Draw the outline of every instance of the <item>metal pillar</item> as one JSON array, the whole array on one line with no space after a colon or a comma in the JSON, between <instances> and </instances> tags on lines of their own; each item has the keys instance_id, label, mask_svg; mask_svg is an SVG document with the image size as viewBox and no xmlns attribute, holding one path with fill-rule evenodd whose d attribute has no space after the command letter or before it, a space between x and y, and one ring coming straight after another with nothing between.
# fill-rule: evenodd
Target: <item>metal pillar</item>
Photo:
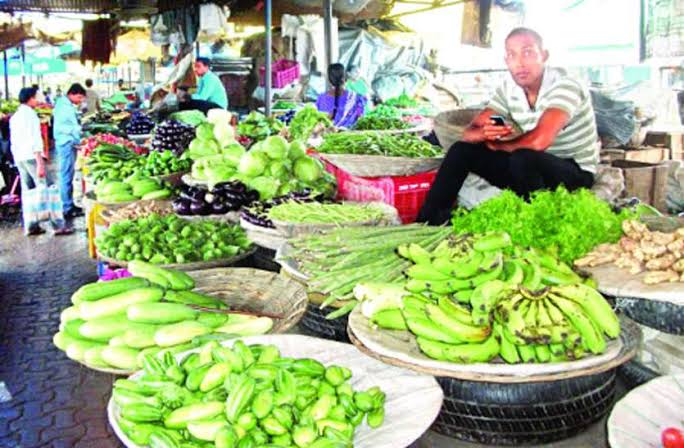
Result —
<instances>
[{"instance_id":1,"label":"metal pillar","mask_svg":"<svg viewBox=\"0 0 684 448\"><path fill-rule=\"evenodd\" d=\"M271 77L272 69L272 0L265 0L265 31L266 35L265 50L265 90L264 94L265 112L267 117L271 117L272 89L272 75Z\"/></svg>"},{"instance_id":2,"label":"metal pillar","mask_svg":"<svg viewBox=\"0 0 684 448\"><path fill-rule=\"evenodd\" d=\"M333 4L332 0L324 0L323 5L324 31L326 67L320 67L325 77L329 89L330 87L329 82L326 75L328 66L333 63L332 31Z\"/></svg>"},{"instance_id":3,"label":"metal pillar","mask_svg":"<svg viewBox=\"0 0 684 448\"><path fill-rule=\"evenodd\" d=\"M22 43L20 49L21 53L22 71L22 87L26 87L26 83L25 64L25 45L26 44Z\"/></svg>"},{"instance_id":4,"label":"metal pillar","mask_svg":"<svg viewBox=\"0 0 684 448\"><path fill-rule=\"evenodd\" d=\"M3 51L4 74L5 96L5 100L9 100L10 96L9 91L8 67L8 65L7 50Z\"/></svg>"}]
</instances>

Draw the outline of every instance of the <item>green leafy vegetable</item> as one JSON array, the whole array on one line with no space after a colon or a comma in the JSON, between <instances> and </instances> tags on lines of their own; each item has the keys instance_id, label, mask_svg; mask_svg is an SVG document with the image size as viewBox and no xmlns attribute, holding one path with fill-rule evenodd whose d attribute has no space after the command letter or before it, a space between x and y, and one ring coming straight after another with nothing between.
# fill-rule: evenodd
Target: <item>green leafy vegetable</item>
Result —
<instances>
[{"instance_id":1,"label":"green leafy vegetable","mask_svg":"<svg viewBox=\"0 0 684 448\"><path fill-rule=\"evenodd\" d=\"M533 193L529 203L510 191L505 191L499 196L486 201L471 211L457 209L452 216L452 224L456 233L483 233L491 231L507 231L516 245L536 247L557 252L560 259L568 264L587 253L598 244L617 241L622 234L621 221L635 217L632 212L624 211L617 214L612 211L610 205L595 196L591 191L582 189L571 193L560 186L556 191L541 191Z\"/></svg>"},{"instance_id":2,"label":"green leafy vegetable","mask_svg":"<svg viewBox=\"0 0 684 448\"><path fill-rule=\"evenodd\" d=\"M309 104L304 107L295 114L289 126L290 137L295 140L307 140L311 135L315 128L319 125L325 128L334 126L327 113L318 111L315 106Z\"/></svg>"}]
</instances>

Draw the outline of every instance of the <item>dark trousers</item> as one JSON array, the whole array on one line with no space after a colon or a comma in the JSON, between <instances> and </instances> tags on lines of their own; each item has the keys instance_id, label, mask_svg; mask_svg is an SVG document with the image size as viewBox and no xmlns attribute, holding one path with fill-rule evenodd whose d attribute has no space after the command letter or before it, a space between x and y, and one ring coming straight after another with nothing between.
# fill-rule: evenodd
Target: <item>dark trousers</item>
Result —
<instances>
[{"instance_id":1,"label":"dark trousers","mask_svg":"<svg viewBox=\"0 0 684 448\"><path fill-rule=\"evenodd\" d=\"M493 185L501 189L510 189L527 200L531 192L544 189L554 189L563 184L569 191L581 188L590 188L593 184L593 173L582 170L573 159L563 159L542 151L523 149L514 152L492 151L482 143L457 142L449 150L439 170L434 183L418 216L417 221L437 225L441 225L449 220L452 208L456 205L458 194L468 174L473 173L483 178Z\"/></svg>"}]
</instances>

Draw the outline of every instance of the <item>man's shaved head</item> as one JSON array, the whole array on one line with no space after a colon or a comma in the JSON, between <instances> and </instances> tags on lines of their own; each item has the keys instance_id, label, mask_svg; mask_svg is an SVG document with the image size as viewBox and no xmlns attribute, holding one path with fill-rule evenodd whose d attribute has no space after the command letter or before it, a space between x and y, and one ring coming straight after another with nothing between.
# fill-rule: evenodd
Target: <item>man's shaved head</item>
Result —
<instances>
[{"instance_id":1,"label":"man's shaved head","mask_svg":"<svg viewBox=\"0 0 684 448\"><path fill-rule=\"evenodd\" d=\"M526 35L532 37L539 47L540 50L544 48L543 44L543 40L540 34L533 30L529 28L521 27L517 27L510 32L507 36L505 40L507 41L513 37L522 35Z\"/></svg>"}]
</instances>

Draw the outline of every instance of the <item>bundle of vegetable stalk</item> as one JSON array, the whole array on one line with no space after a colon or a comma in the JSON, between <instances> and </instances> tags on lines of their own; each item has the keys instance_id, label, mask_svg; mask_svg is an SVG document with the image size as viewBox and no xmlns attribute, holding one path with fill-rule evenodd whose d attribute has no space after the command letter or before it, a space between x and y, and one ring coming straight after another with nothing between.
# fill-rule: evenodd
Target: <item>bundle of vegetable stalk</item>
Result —
<instances>
[{"instance_id":1,"label":"bundle of vegetable stalk","mask_svg":"<svg viewBox=\"0 0 684 448\"><path fill-rule=\"evenodd\" d=\"M394 283L401 283L403 279L403 271L411 264L397 255L396 248L404 243L413 243L428 251L432 250L451 233L449 229L416 225L407 225L394 227L358 227L342 228L321 234L314 234L291 240L292 251L290 257L296 261L301 271L309 277L307 282L309 291L328 295L321 307L323 308L337 301L350 301L328 315L327 319L333 319L343 316L352 310L357 303L354 299L353 290L357 283L371 281Z\"/></svg>"},{"instance_id":2,"label":"bundle of vegetable stalk","mask_svg":"<svg viewBox=\"0 0 684 448\"><path fill-rule=\"evenodd\" d=\"M172 356L145 357L143 375L135 379L116 380L111 398L119 407L117 421L124 433L136 444L154 447L301 447L320 448L353 446L355 429L365 420L372 429L383 425L385 395L379 387L372 387L365 391L355 391L349 382L353 373L347 368L335 365L326 367L314 359L282 357L277 347L272 345L247 345L238 339L230 348L209 341L196 352L188 355L179 362Z\"/></svg>"},{"instance_id":3,"label":"bundle of vegetable stalk","mask_svg":"<svg viewBox=\"0 0 684 448\"><path fill-rule=\"evenodd\" d=\"M375 155L379 156L410 157L418 158L423 157L437 157L442 155L442 150L413 135L401 134L392 135L379 133L340 132L325 135L323 143L316 150L321 153L338 154Z\"/></svg>"},{"instance_id":4,"label":"bundle of vegetable stalk","mask_svg":"<svg viewBox=\"0 0 684 448\"><path fill-rule=\"evenodd\" d=\"M132 261L127 268L134 276L115 280L84 285L71 296L72 305L61 312L60 330L53 337L54 344L70 358L96 368L112 368L133 371L142 367L145 356L169 353L179 353L201 345L204 341L214 339L227 339L236 335L248 335L263 334L269 331L273 324L272 319L241 313L228 313L225 304L218 299L191 291L195 286L193 279L185 273L161 268L139 261Z\"/></svg>"},{"instance_id":5,"label":"bundle of vegetable stalk","mask_svg":"<svg viewBox=\"0 0 684 448\"><path fill-rule=\"evenodd\" d=\"M398 108L381 104L374 109L370 111L358 120L354 127L355 130L377 130L400 129L404 129L409 127L408 123L402 120L402 113Z\"/></svg>"},{"instance_id":6,"label":"bundle of vegetable stalk","mask_svg":"<svg viewBox=\"0 0 684 448\"><path fill-rule=\"evenodd\" d=\"M359 284L355 290L356 297L363 300L362 313L381 328L409 331L415 335L420 350L430 358L458 363L489 362L499 355L506 363L533 362L562 362L605 352L607 338L616 338L620 332L619 321L607 301L568 266L549 254L536 250L526 250L513 246L507 233L494 233L478 237L462 236L442 242L431 252L413 244L400 247L398 253L415 263L404 271L408 279L405 285Z\"/></svg>"},{"instance_id":7,"label":"bundle of vegetable stalk","mask_svg":"<svg viewBox=\"0 0 684 448\"><path fill-rule=\"evenodd\" d=\"M588 252L598 244L616 242L622 234L621 223L626 219L633 217L633 213L624 210L617 214L612 211L609 204L595 196L591 191L582 189L571 193L562 186L555 191L541 191L533 193L529 202L510 191L505 191L500 195L485 202L470 211L461 208L455 211L452 220L453 229L460 234L500 231L508 232L513 242L524 247L535 247L555 252L564 263L571 263Z\"/></svg>"},{"instance_id":8,"label":"bundle of vegetable stalk","mask_svg":"<svg viewBox=\"0 0 684 448\"><path fill-rule=\"evenodd\" d=\"M313 202L303 203L295 201L288 201L271 208L268 212L268 217L273 221L288 223L307 224L337 224L337 225L368 222L376 222L383 217L383 211L377 207L368 204L336 203L327 203Z\"/></svg>"},{"instance_id":9,"label":"bundle of vegetable stalk","mask_svg":"<svg viewBox=\"0 0 684 448\"><path fill-rule=\"evenodd\" d=\"M231 258L249 249L251 245L244 232L239 226L211 220L201 221L189 221L174 215L161 216L154 214L141 218L128 221L121 221L112 225L104 232L96 238L96 245L100 254L120 261L141 260L156 264L187 263L197 261L207 261Z\"/></svg>"}]
</instances>

